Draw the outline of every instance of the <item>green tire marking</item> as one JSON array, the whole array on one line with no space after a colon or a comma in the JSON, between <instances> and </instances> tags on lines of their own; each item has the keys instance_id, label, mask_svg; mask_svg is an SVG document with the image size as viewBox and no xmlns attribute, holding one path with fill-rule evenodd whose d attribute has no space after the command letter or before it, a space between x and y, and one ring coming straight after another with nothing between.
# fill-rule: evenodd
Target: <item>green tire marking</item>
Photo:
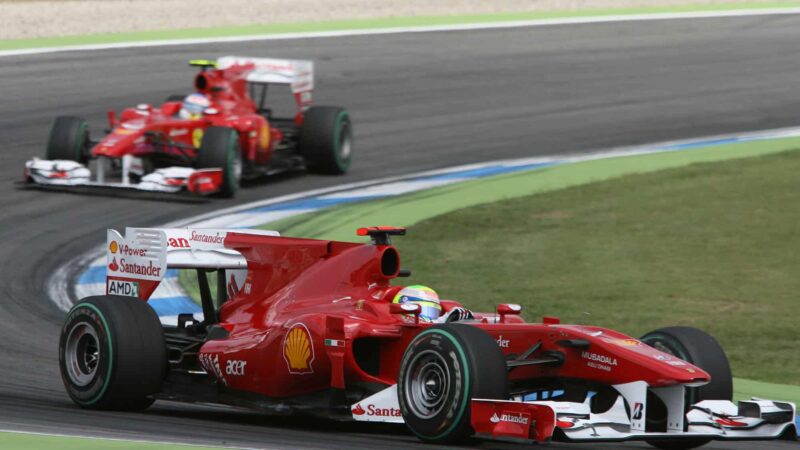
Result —
<instances>
[{"instance_id":1,"label":"green tire marking","mask_svg":"<svg viewBox=\"0 0 800 450\"><path fill-rule=\"evenodd\" d=\"M69 315L71 315L77 308L85 307L94 311L100 318L103 326L106 332L108 343L108 371L102 389L92 400L84 402L85 401L77 401L84 405L92 405L98 402L102 398L106 391L112 377L113 365L113 340L104 314L94 305L90 303L78 303L70 310Z\"/></svg>"},{"instance_id":2,"label":"green tire marking","mask_svg":"<svg viewBox=\"0 0 800 450\"><path fill-rule=\"evenodd\" d=\"M337 116L334 128L334 157L338 167L342 172L346 172L350 165L352 157L348 156L346 160L342 160L341 153L341 132L342 130L341 125L344 120L349 119L349 115L347 111L341 111ZM352 145L351 141L350 145Z\"/></svg>"}]
</instances>

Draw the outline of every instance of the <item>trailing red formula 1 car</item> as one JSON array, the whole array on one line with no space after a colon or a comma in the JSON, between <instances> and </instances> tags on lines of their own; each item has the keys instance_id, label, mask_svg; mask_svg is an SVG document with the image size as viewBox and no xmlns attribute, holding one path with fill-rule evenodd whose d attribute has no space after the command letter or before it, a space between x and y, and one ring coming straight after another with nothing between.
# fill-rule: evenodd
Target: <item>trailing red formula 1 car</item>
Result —
<instances>
[{"instance_id":1,"label":"trailing red formula 1 car","mask_svg":"<svg viewBox=\"0 0 800 450\"><path fill-rule=\"evenodd\" d=\"M348 112L341 107L312 106L313 64L309 61L271 59L228 56L215 61L191 61L191 65L202 68L194 80L194 94L171 96L160 108L145 104L123 110L117 119L115 112L109 112L109 134L98 142L91 141L87 123L81 118L63 116L56 119L51 130L45 158L28 161L25 167L25 180L33 186L63 189L111 187L170 193L185 191L198 194L218 193L232 197L242 179L306 167L317 173L339 174L347 172L352 156L352 129ZM268 85L289 85L296 104L296 115L286 118L274 117L266 102Z\"/></svg>"},{"instance_id":2,"label":"trailing red formula 1 car","mask_svg":"<svg viewBox=\"0 0 800 450\"><path fill-rule=\"evenodd\" d=\"M442 324L420 321L421 305L391 301L402 287L390 285L391 280L411 274L401 269L398 251L390 244L390 236L406 234L404 228L374 227L359 230L359 234L372 236L371 244L280 237L275 232L228 230L127 228L125 236L109 229L107 295L83 298L68 313L60 338L60 369L66 389L73 401L84 408L135 410L146 408L156 399L231 404L268 412L312 414L343 420L404 423L420 440L452 443L472 436L538 442L553 440L585 442L643 440L659 448L693 448L714 439L749 440L795 438L795 404L757 399L731 403L732 380L727 358L714 338L697 329L677 327L660 329L637 339L600 327L561 324L557 318L545 317L542 323L524 323L518 305L501 303L493 313L447 314ZM204 319L180 314L176 326L163 324L146 302L169 268L196 269ZM441 300L444 311L466 310L456 301ZM216 292L213 296L207 274L216 274Z\"/></svg>"}]
</instances>

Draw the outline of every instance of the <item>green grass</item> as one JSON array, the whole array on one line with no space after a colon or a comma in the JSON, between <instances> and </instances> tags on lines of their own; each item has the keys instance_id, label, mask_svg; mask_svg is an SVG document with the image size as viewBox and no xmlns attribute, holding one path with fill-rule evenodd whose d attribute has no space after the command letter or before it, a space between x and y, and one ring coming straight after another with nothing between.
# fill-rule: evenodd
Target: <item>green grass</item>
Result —
<instances>
[{"instance_id":1,"label":"green grass","mask_svg":"<svg viewBox=\"0 0 800 450\"><path fill-rule=\"evenodd\" d=\"M789 8L800 6L800 2L794 3L762 3L756 4L744 2L737 4L684 5L661 7L617 9L593 9L539 12L501 13L492 14L385 18L320 22L271 24L210 28L203 28L94 34L71 36L0 40L0 50L9 50L52 47L180 39L206 38L327 31L375 29L401 27L464 24L474 24L523 20L536 20L581 17L710 11L747 10L775 8Z\"/></svg>"},{"instance_id":2,"label":"green grass","mask_svg":"<svg viewBox=\"0 0 800 450\"><path fill-rule=\"evenodd\" d=\"M567 323L588 323L617 329L636 336L665 325L687 325L703 328L717 337L727 351L736 376L790 384L799 382L800 360L791 356L797 354L800 259L796 250L800 247L800 183L800 150L772 155L707 164L636 175L463 209L418 223L397 245L414 274L413 282L434 286L444 297L458 299L474 309L486 310L503 301L523 304L526 318L533 321L544 315L558 315Z\"/></svg>"},{"instance_id":3,"label":"green grass","mask_svg":"<svg viewBox=\"0 0 800 450\"><path fill-rule=\"evenodd\" d=\"M111 440L107 439L41 435L11 432L0 432L0 449L50 450L57 448L61 450L154 450L162 449L177 450L210 450L217 447L207 447L153 443L138 441Z\"/></svg>"}]
</instances>

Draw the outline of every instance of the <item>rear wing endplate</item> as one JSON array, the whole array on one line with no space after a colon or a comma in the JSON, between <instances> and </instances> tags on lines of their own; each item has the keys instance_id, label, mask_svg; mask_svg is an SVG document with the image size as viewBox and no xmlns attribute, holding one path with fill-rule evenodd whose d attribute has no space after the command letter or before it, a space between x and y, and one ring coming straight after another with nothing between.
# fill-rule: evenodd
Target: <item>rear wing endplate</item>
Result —
<instances>
[{"instance_id":1,"label":"rear wing endplate","mask_svg":"<svg viewBox=\"0 0 800 450\"><path fill-rule=\"evenodd\" d=\"M133 296L144 300L148 299L158 286L169 268L247 269L247 261L239 252L225 247L225 238L233 231L218 229L173 228L169 229L143 228L127 228L124 236L115 230L108 228L106 249L107 263L106 294ZM279 232L262 230L235 230L236 234L249 234L265 236L279 236Z\"/></svg>"}]
</instances>

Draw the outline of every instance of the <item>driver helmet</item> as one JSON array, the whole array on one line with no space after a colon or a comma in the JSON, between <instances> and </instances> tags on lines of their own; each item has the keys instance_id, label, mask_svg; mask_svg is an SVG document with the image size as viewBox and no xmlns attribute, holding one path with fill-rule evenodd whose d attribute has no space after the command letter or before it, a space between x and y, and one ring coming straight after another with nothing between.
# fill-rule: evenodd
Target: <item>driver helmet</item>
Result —
<instances>
[{"instance_id":1,"label":"driver helmet","mask_svg":"<svg viewBox=\"0 0 800 450\"><path fill-rule=\"evenodd\" d=\"M196 119L202 116L203 111L211 105L210 101L204 94L194 93L187 96L184 100L178 116L183 119Z\"/></svg>"},{"instance_id":2,"label":"driver helmet","mask_svg":"<svg viewBox=\"0 0 800 450\"><path fill-rule=\"evenodd\" d=\"M417 303L422 307L419 316L420 320L427 322L433 322L437 320L441 314L442 308L438 294L432 289L426 286L420 285L406 286L398 292L394 298L392 303Z\"/></svg>"}]
</instances>

